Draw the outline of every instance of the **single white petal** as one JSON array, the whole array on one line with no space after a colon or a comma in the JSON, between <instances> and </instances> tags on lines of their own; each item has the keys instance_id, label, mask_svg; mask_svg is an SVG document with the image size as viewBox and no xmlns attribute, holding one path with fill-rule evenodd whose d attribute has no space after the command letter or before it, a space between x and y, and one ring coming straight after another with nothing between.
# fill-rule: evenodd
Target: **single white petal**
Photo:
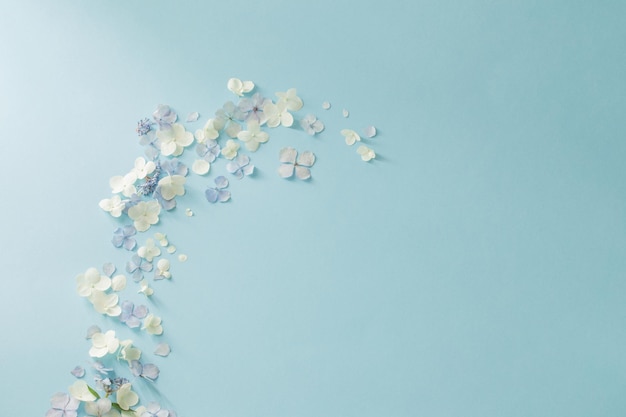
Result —
<instances>
[{"instance_id":1,"label":"single white petal","mask_svg":"<svg viewBox=\"0 0 626 417\"><path fill-rule=\"evenodd\" d=\"M210 169L210 163L207 161L203 159L199 159L195 161L194 161L192 165L192 171L198 175L204 175L208 173Z\"/></svg>"},{"instance_id":2,"label":"single white petal","mask_svg":"<svg viewBox=\"0 0 626 417\"><path fill-rule=\"evenodd\" d=\"M347 109L343 109L342 114L344 118L348 118L349 116L349 111Z\"/></svg>"},{"instance_id":3,"label":"single white petal","mask_svg":"<svg viewBox=\"0 0 626 417\"><path fill-rule=\"evenodd\" d=\"M367 126L363 131L365 137L370 138L376 136L377 132L376 128L373 126Z\"/></svg>"},{"instance_id":4,"label":"single white petal","mask_svg":"<svg viewBox=\"0 0 626 417\"><path fill-rule=\"evenodd\" d=\"M188 260L188 256L185 254L179 254L178 257L179 262L186 262Z\"/></svg>"},{"instance_id":5,"label":"single white petal","mask_svg":"<svg viewBox=\"0 0 626 417\"><path fill-rule=\"evenodd\" d=\"M305 151L299 156L298 161L298 165L308 166L309 167L313 165L315 161L315 155L310 151Z\"/></svg>"},{"instance_id":6,"label":"single white petal","mask_svg":"<svg viewBox=\"0 0 626 417\"><path fill-rule=\"evenodd\" d=\"M292 176L294 171L295 166L292 164L281 164L278 169L278 171L279 175L283 178L288 178Z\"/></svg>"},{"instance_id":7,"label":"single white petal","mask_svg":"<svg viewBox=\"0 0 626 417\"><path fill-rule=\"evenodd\" d=\"M325 110L327 110L331 108L331 103L327 101L324 101L322 104L322 108Z\"/></svg>"},{"instance_id":8,"label":"single white petal","mask_svg":"<svg viewBox=\"0 0 626 417\"><path fill-rule=\"evenodd\" d=\"M245 93L247 93L253 90L255 86L255 84L251 81L243 81L242 90Z\"/></svg>"},{"instance_id":9,"label":"single white petal","mask_svg":"<svg viewBox=\"0 0 626 417\"><path fill-rule=\"evenodd\" d=\"M194 122L198 120L199 118L199 113L197 112L191 112L187 117L186 122Z\"/></svg>"},{"instance_id":10,"label":"single white petal","mask_svg":"<svg viewBox=\"0 0 626 417\"><path fill-rule=\"evenodd\" d=\"M243 96L243 83L240 79L236 78L230 78L227 83L227 87L230 91L239 96Z\"/></svg>"},{"instance_id":11,"label":"single white petal","mask_svg":"<svg viewBox=\"0 0 626 417\"><path fill-rule=\"evenodd\" d=\"M309 168L302 166L297 166L295 167L296 177L302 180L310 179L311 175Z\"/></svg>"},{"instance_id":12,"label":"single white petal","mask_svg":"<svg viewBox=\"0 0 626 417\"><path fill-rule=\"evenodd\" d=\"M279 162L294 164L296 161L297 152L295 148L291 147L284 147L286 148L282 148L279 152Z\"/></svg>"},{"instance_id":13,"label":"single white petal","mask_svg":"<svg viewBox=\"0 0 626 417\"><path fill-rule=\"evenodd\" d=\"M112 290L118 292L123 290L127 287L126 286L127 281L125 276L123 275L118 275L114 277L113 277L111 285Z\"/></svg>"}]
</instances>

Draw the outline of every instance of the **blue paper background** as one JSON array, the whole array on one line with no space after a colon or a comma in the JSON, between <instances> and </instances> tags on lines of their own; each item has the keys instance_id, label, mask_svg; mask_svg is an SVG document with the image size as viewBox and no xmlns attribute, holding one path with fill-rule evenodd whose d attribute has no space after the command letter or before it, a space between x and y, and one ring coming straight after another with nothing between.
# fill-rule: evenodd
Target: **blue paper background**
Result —
<instances>
[{"instance_id":1,"label":"blue paper background","mask_svg":"<svg viewBox=\"0 0 626 417\"><path fill-rule=\"evenodd\" d=\"M626 410L626 288L625 83L625 3L616 1L364 1L94 2L0 2L0 112L3 159L1 219L2 302L0 306L0 415L45 415L49 397L74 382L68 371L78 364L88 365L86 329L90 324L111 325L75 294L75 275L111 260L121 267L129 255L113 249L108 239L117 224L97 207L98 200L109 196L108 178L128 171L141 151L133 131L137 119L149 115L158 103L171 104L182 117L199 110L205 121L231 95L224 86L231 76L254 80L265 95L296 86L308 110L326 122L327 131L312 140L298 130L277 132L252 158L259 169L257 177L231 181L232 203L212 207L201 196L210 179L197 180L179 204L194 209L196 216L164 215L160 226L190 261L173 265L174 281L156 284L155 311L164 318L165 339L174 347L171 357L158 362L163 373L154 388L139 388L143 399L156 395L181 416L618 416ZM278 148L291 144L318 154L311 182L283 181L275 174ZM369 142L380 158L366 165L338 134L343 127L358 129L374 123L381 133ZM157 339L113 326L122 335L135 339L148 355ZM352 113L347 120L339 114L344 106ZM334 106L326 112L320 106L326 99Z\"/></svg>"}]
</instances>

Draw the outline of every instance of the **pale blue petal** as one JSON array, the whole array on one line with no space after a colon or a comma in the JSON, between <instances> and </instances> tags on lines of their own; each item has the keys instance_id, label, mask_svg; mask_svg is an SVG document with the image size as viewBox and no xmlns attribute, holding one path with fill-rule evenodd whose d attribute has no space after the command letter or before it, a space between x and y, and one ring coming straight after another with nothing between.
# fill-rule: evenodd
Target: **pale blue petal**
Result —
<instances>
[{"instance_id":1,"label":"pale blue petal","mask_svg":"<svg viewBox=\"0 0 626 417\"><path fill-rule=\"evenodd\" d=\"M205 192L206 199L211 203L216 203L218 199L218 191L214 188L208 188Z\"/></svg>"},{"instance_id":2,"label":"pale blue petal","mask_svg":"<svg viewBox=\"0 0 626 417\"><path fill-rule=\"evenodd\" d=\"M111 277L115 273L116 269L115 265L112 263L105 263L103 266L103 271L106 276Z\"/></svg>"},{"instance_id":3,"label":"pale blue petal","mask_svg":"<svg viewBox=\"0 0 626 417\"><path fill-rule=\"evenodd\" d=\"M223 176L219 176L214 180L217 187L218 188L220 189L228 187L229 183L227 178Z\"/></svg>"},{"instance_id":4,"label":"pale blue petal","mask_svg":"<svg viewBox=\"0 0 626 417\"><path fill-rule=\"evenodd\" d=\"M160 373L159 368L155 365L150 363L148 364L143 365L143 369L141 373L141 376L145 378L153 381L157 379Z\"/></svg>"},{"instance_id":5,"label":"pale blue petal","mask_svg":"<svg viewBox=\"0 0 626 417\"><path fill-rule=\"evenodd\" d=\"M218 200L223 203L228 201L231 197L231 195L230 191L224 190L219 190L218 195Z\"/></svg>"}]
</instances>

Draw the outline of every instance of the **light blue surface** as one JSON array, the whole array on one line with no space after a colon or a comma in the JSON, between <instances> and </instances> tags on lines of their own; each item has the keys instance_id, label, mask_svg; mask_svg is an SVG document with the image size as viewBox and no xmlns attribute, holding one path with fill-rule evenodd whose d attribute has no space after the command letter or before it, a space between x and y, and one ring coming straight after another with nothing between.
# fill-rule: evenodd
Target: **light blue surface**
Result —
<instances>
[{"instance_id":1,"label":"light blue surface","mask_svg":"<svg viewBox=\"0 0 626 417\"><path fill-rule=\"evenodd\" d=\"M98 200L109 196L108 178L128 171L141 151L133 131L137 119L149 115L159 102L172 105L182 117L199 110L204 120L232 95L224 87L229 76L254 80L265 95L296 86L308 109L324 120L328 129L315 140L299 131L277 131L252 159L259 169L257 177L231 181L232 203L212 207L201 192L212 179L194 180L180 206L193 208L197 216L163 216L160 227L190 260L173 266L174 280L157 284L154 310L164 317L165 339L174 347L171 357L157 362L163 372L154 389L144 386L141 398L157 397L181 416L621 416L626 408L626 223L625 142L625 2L530 1L301 2L272 0L261 2L0 2L0 114L4 163L0 212L3 301L0 305L0 416L44 416L51 395L74 382L69 372L77 364L87 365L86 328L93 323L112 328L150 350L156 339L127 331L98 315L75 292L75 275L111 260L121 267L129 255L113 248L108 240L117 224L98 208ZM281 180L275 173L278 149L289 144L318 154L311 183ZM358 129L374 123L381 133L369 142L380 158L366 165L338 134L343 127ZM326 112L320 106L326 99L334 105ZM347 120L339 114L344 107L352 113Z\"/></svg>"}]
</instances>

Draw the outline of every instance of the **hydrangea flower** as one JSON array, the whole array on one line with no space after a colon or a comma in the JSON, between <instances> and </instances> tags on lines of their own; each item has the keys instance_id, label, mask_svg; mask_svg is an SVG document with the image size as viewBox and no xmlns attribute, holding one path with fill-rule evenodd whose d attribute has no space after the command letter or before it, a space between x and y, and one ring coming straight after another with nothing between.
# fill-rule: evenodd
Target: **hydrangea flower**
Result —
<instances>
[{"instance_id":1,"label":"hydrangea flower","mask_svg":"<svg viewBox=\"0 0 626 417\"><path fill-rule=\"evenodd\" d=\"M172 159L164 161L161 164L162 171L166 172L170 175L176 175L187 176L188 172L188 167L177 158L172 158Z\"/></svg>"},{"instance_id":2,"label":"hydrangea flower","mask_svg":"<svg viewBox=\"0 0 626 417\"><path fill-rule=\"evenodd\" d=\"M81 401L92 401L96 400L96 396L89 390L89 386L87 384L84 380L78 380L68 388L69 394L75 399Z\"/></svg>"},{"instance_id":3,"label":"hydrangea flower","mask_svg":"<svg viewBox=\"0 0 626 417\"><path fill-rule=\"evenodd\" d=\"M148 313L148 309L145 305L141 305L135 306L132 301L127 300L122 303L121 308L121 313L119 317L120 321L125 324L130 328L138 328L141 324L141 320L145 318Z\"/></svg>"},{"instance_id":4,"label":"hydrangea flower","mask_svg":"<svg viewBox=\"0 0 626 417\"><path fill-rule=\"evenodd\" d=\"M252 81L243 81L237 78L230 78L227 83L227 88L232 92L239 96L243 96L244 93L247 93L253 90L255 85Z\"/></svg>"},{"instance_id":5,"label":"hydrangea flower","mask_svg":"<svg viewBox=\"0 0 626 417\"><path fill-rule=\"evenodd\" d=\"M214 120L214 127L219 131L224 129L228 136L232 138L235 138L241 130L241 126L236 120L244 120L239 110L232 101L229 101L224 104L223 108L216 111L216 117Z\"/></svg>"},{"instance_id":6,"label":"hydrangea flower","mask_svg":"<svg viewBox=\"0 0 626 417\"><path fill-rule=\"evenodd\" d=\"M361 156L362 160L367 162L376 157L376 155L374 151L366 146L362 145L357 149L357 153Z\"/></svg>"},{"instance_id":7,"label":"hydrangea flower","mask_svg":"<svg viewBox=\"0 0 626 417\"><path fill-rule=\"evenodd\" d=\"M159 104L156 109L153 113L153 118L159 125L160 129L169 129L172 125L177 119L177 114L167 105Z\"/></svg>"},{"instance_id":8,"label":"hydrangea flower","mask_svg":"<svg viewBox=\"0 0 626 417\"><path fill-rule=\"evenodd\" d=\"M300 121L300 125L304 131L308 134L312 136L324 130L324 124L313 115L312 114L308 114Z\"/></svg>"},{"instance_id":9,"label":"hydrangea flower","mask_svg":"<svg viewBox=\"0 0 626 417\"><path fill-rule=\"evenodd\" d=\"M172 200L176 196L181 196L185 194L184 185L186 181L185 177L181 175L169 175L159 180L160 195L166 200Z\"/></svg>"},{"instance_id":10,"label":"hydrangea flower","mask_svg":"<svg viewBox=\"0 0 626 417\"><path fill-rule=\"evenodd\" d=\"M229 161L226 166L227 171L235 176L236 178L241 179L246 175L251 175L254 171L254 165L250 163L250 158L246 155L240 155L233 161Z\"/></svg>"},{"instance_id":11,"label":"hydrangea flower","mask_svg":"<svg viewBox=\"0 0 626 417\"><path fill-rule=\"evenodd\" d=\"M92 402L86 402L84 406L86 412L88 416L99 417L111 417L115 416L115 412L111 413L112 405L111 400L107 398L101 398L97 400Z\"/></svg>"},{"instance_id":12,"label":"hydrangea flower","mask_svg":"<svg viewBox=\"0 0 626 417\"><path fill-rule=\"evenodd\" d=\"M133 236L135 236L137 232L136 228L130 224L126 226L116 228L113 233L112 244L118 248L123 247L127 250L130 251L134 249L136 245L136 241Z\"/></svg>"},{"instance_id":13,"label":"hydrangea flower","mask_svg":"<svg viewBox=\"0 0 626 417\"><path fill-rule=\"evenodd\" d=\"M141 232L148 230L150 226L156 224L159 220L158 216L160 212L161 207L157 201L148 201L150 202L141 201L136 205L128 209L128 216L134 221L134 225L137 230Z\"/></svg>"},{"instance_id":14,"label":"hydrangea flower","mask_svg":"<svg viewBox=\"0 0 626 417\"><path fill-rule=\"evenodd\" d=\"M157 280L167 279L171 278L170 266L170 261L167 259L160 259L157 263L157 267L155 271L155 275L154 279Z\"/></svg>"},{"instance_id":15,"label":"hydrangea flower","mask_svg":"<svg viewBox=\"0 0 626 417\"><path fill-rule=\"evenodd\" d=\"M249 151L255 152L258 148L261 143L266 143L269 139L269 133L261 131L259 123L255 121L250 121L247 125L247 130L239 132L237 136L239 140L241 140Z\"/></svg>"},{"instance_id":16,"label":"hydrangea flower","mask_svg":"<svg viewBox=\"0 0 626 417\"><path fill-rule=\"evenodd\" d=\"M147 272L152 271L153 265L151 262L144 259L137 255L134 255L131 260L127 262L126 267L126 271L133 274L133 280L137 282L143 278L143 272Z\"/></svg>"},{"instance_id":17,"label":"hydrangea flower","mask_svg":"<svg viewBox=\"0 0 626 417\"><path fill-rule=\"evenodd\" d=\"M161 251L159 247L157 247L152 239L148 238L146 241L145 246L140 247L137 251L137 255L151 262L152 262L153 258L161 255Z\"/></svg>"},{"instance_id":18,"label":"hydrangea flower","mask_svg":"<svg viewBox=\"0 0 626 417\"><path fill-rule=\"evenodd\" d=\"M117 402L119 406L122 410L129 410L133 406L138 403L139 399L137 394L131 390L131 383L126 383L121 386L117 391L116 396Z\"/></svg>"},{"instance_id":19,"label":"hydrangea flower","mask_svg":"<svg viewBox=\"0 0 626 417\"><path fill-rule=\"evenodd\" d=\"M92 267L88 269L84 273L77 275L76 279L77 285L77 291L80 296L85 297L89 297L93 291L105 291L111 287L111 279L105 275L101 275L97 269Z\"/></svg>"},{"instance_id":20,"label":"hydrangea flower","mask_svg":"<svg viewBox=\"0 0 626 417\"><path fill-rule=\"evenodd\" d=\"M279 159L282 163L278 171L280 176L284 178L288 178L292 176L295 170L296 177L303 180L307 179L311 177L310 168L315 162L315 156L312 152L308 151L303 152L296 160L297 150L291 147L282 148L279 154Z\"/></svg>"},{"instance_id":21,"label":"hydrangea flower","mask_svg":"<svg viewBox=\"0 0 626 417\"><path fill-rule=\"evenodd\" d=\"M145 411L140 417L171 417L169 411L167 410L162 409L159 403L155 402L151 402L146 406L146 410Z\"/></svg>"},{"instance_id":22,"label":"hydrangea flower","mask_svg":"<svg viewBox=\"0 0 626 417\"><path fill-rule=\"evenodd\" d=\"M122 212L125 207L125 203L121 199L120 195L115 195L110 199L102 199L99 203L99 207L103 210L110 213L112 217L120 217Z\"/></svg>"},{"instance_id":23,"label":"hydrangea flower","mask_svg":"<svg viewBox=\"0 0 626 417\"><path fill-rule=\"evenodd\" d=\"M111 283L111 288L112 290L117 292L122 291L126 288L126 276L125 276L121 274L112 278Z\"/></svg>"},{"instance_id":24,"label":"hydrangea flower","mask_svg":"<svg viewBox=\"0 0 626 417\"><path fill-rule=\"evenodd\" d=\"M141 327L149 333L149 334L160 335L164 332L161 323L162 319L152 314L149 314L144 320L143 327Z\"/></svg>"},{"instance_id":25,"label":"hydrangea flower","mask_svg":"<svg viewBox=\"0 0 626 417\"><path fill-rule=\"evenodd\" d=\"M196 146L196 152L198 156L204 159L209 162L213 162L219 155L221 150L220 146L216 140L207 140L206 142L200 143Z\"/></svg>"},{"instance_id":26,"label":"hydrangea flower","mask_svg":"<svg viewBox=\"0 0 626 417\"><path fill-rule=\"evenodd\" d=\"M93 290L91 294L88 299L92 304L97 312L101 314L105 314L109 316L115 317L119 316L121 312L121 308L118 304L119 298L117 294L109 294L102 291Z\"/></svg>"},{"instance_id":27,"label":"hydrangea flower","mask_svg":"<svg viewBox=\"0 0 626 417\"><path fill-rule=\"evenodd\" d=\"M221 202L227 202L231 197L230 191L225 190L229 184L228 180L224 176L220 176L214 179L216 187L212 188L208 188L205 193L207 200L212 203Z\"/></svg>"},{"instance_id":28,"label":"hydrangea flower","mask_svg":"<svg viewBox=\"0 0 626 417\"><path fill-rule=\"evenodd\" d=\"M141 146L144 146L144 153L149 159L154 160L159 156L161 147L160 140L156 135L156 131L152 130L145 135L141 136L139 142Z\"/></svg>"},{"instance_id":29,"label":"hydrangea flower","mask_svg":"<svg viewBox=\"0 0 626 417\"><path fill-rule=\"evenodd\" d=\"M174 123L170 129L160 130L156 133L161 142L161 154L165 156L173 155L178 156L182 154L185 147L190 145L193 141L194 137L192 133L185 130L185 129L180 123Z\"/></svg>"},{"instance_id":30,"label":"hydrangea flower","mask_svg":"<svg viewBox=\"0 0 626 417\"><path fill-rule=\"evenodd\" d=\"M158 377L160 372L159 368L154 364L148 363L150 364L142 364L140 361L136 360L130 363L130 368L131 372L134 376L138 376L147 379L151 381L155 381Z\"/></svg>"},{"instance_id":31,"label":"hydrangea flower","mask_svg":"<svg viewBox=\"0 0 626 417\"><path fill-rule=\"evenodd\" d=\"M350 146L354 144L356 142L361 140L360 135L359 137L358 133L353 130L349 129L342 129L340 133L344 136L346 144Z\"/></svg>"},{"instance_id":32,"label":"hydrangea flower","mask_svg":"<svg viewBox=\"0 0 626 417\"><path fill-rule=\"evenodd\" d=\"M270 100L266 99L259 94L261 93L256 93L250 98L245 98L240 101L238 107L240 111L245 122L248 123L254 121L261 125L265 124L267 118L264 113L264 108L265 104L270 102Z\"/></svg>"},{"instance_id":33,"label":"hydrangea flower","mask_svg":"<svg viewBox=\"0 0 626 417\"><path fill-rule=\"evenodd\" d=\"M141 359L141 350L133 346L133 341L129 339L121 342L120 343L121 348L119 354L119 358L127 361L129 366L131 366L132 362Z\"/></svg>"},{"instance_id":34,"label":"hydrangea flower","mask_svg":"<svg viewBox=\"0 0 626 417\"><path fill-rule=\"evenodd\" d=\"M77 417L77 411L81 401L65 393L56 393L50 398L51 407L46 413L45 417Z\"/></svg>"},{"instance_id":35,"label":"hydrangea flower","mask_svg":"<svg viewBox=\"0 0 626 417\"><path fill-rule=\"evenodd\" d=\"M138 292L143 294L148 297L154 294L154 290L150 287L146 279L144 279L139 282L140 288Z\"/></svg>"},{"instance_id":36,"label":"hydrangea flower","mask_svg":"<svg viewBox=\"0 0 626 417\"><path fill-rule=\"evenodd\" d=\"M275 104L268 100L264 106L264 113L267 119L267 126L274 128L282 125L286 127L292 127L294 119L292 115L288 111L286 102L280 101Z\"/></svg>"},{"instance_id":37,"label":"hydrangea flower","mask_svg":"<svg viewBox=\"0 0 626 417\"><path fill-rule=\"evenodd\" d=\"M109 330L105 333L97 333L92 336L92 346L88 353L91 357L102 358L108 354L112 354L118 349L119 345L119 340L115 336L115 331Z\"/></svg>"},{"instance_id":38,"label":"hydrangea flower","mask_svg":"<svg viewBox=\"0 0 626 417\"><path fill-rule=\"evenodd\" d=\"M222 148L221 153L226 159L230 159L231 160L237 156L237 153L240 147L240 145L235 141L231 139L229 139L226 144L226 146Z\"/></svg>"},{"instance_id":39,"label":"hydrangea flower","mask_svg":"<svg viewBox=\"0 0 626 417\"><path fill-rule=\"evenodd\" d=\"M276 96L279 98L279 102L282 102L286 104L286 108L290 111L294 112L300 110L303 106L303 101L297 96L297 92L295 88L291 88L284 92L275 92Z\"/></svg>"},{"instance_id":40,"label":"hydrangea flower","mask_svg":"<svg viewBox=\"0 0 626 417\"><path fill-rule=\"evenodd\" d=\"M136 193L136 189L134 185L137 180L137 176L133 171L123 176L115 176L110 179L109 183L113 193L122 193L125 197L130 197L131 195Z\"/></svg>"},{"instance_id":41,"label":"hydrangea flower","mask_svg":"<svg viewBox=\"0 0 626 417\"><path fill-rule=\"evenodd\" d=\"M195 137L198 143L203 143L209 140L213 140L219 138L219 130L215 126L215 119L210 118L206 123L202 129L198 129L195 133Z\"/></svg>"},{"instance_id":42,"label":"hydrangea flower","mask_svg":"<svg viewBox=\"0 0 626 417\"><path fill-rule=\"evenodd\" d=\"M152 161L147 162L143 157L139 157L135 160L133 169L130 171L136 175L137 179L144 179L148 175L153 172L156 168L156 164Z\"/></svg>"}]
</instances>

